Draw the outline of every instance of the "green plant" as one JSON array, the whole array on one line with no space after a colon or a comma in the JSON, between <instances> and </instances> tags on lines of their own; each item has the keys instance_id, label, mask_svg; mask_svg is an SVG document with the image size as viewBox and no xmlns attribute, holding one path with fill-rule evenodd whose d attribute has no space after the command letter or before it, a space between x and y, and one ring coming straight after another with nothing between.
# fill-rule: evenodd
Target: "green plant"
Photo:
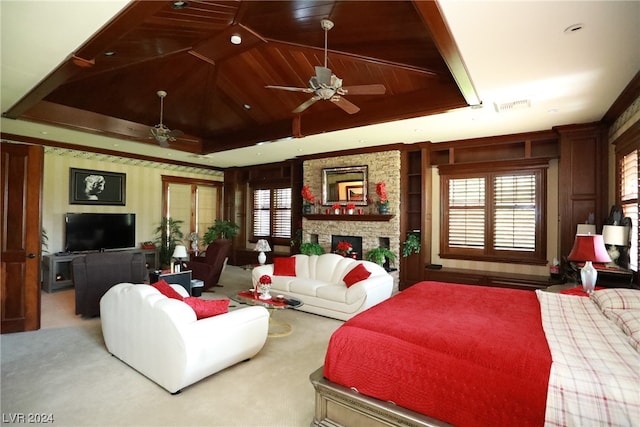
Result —
<instances>
[{"instance_id":1,"label":"green plant","mask_svg":"<svg viewBox=\"0 0 640 427\"><path fill-rule=\"evenodd\" d=\"M176 220L169 218L163 218L158 226L154 231L155 236L154 243L160 248L159 253L159 261L162 266L166 266L170 265L172 255L176 245L183 243L183 234L180 227L183 222L182 220Z\"/></svg>"},{"instance_id":2,"label":"green plant","mask_svg":"<svg viewBox=\"0 0 640 427\"><path fill-rule=\"evenodd\" d=\"M318 243L309 242L305 242L300 245L300 253L307 255L321 255L325 253L325 251L323 247Z\"/></svg>"},{"instance_id":3,"label":"green plant","mask_svg":"<svg viewBox=\"0 0 640 427\"><path fill-rule=\"evenodd\" d=\"M385 262L388 258L390 264L394 264L396 259L396 254L388 248L382 247L378 247L369 251L366 256L367 260L373 262L382 266Z\"/></svg>"},{"instance_id":4,"label":"green plant","mask_svg":"<svg viewBox=\"0 0 640 427\"><path fill-rule=\"evenodd\" d=\"M402 250L402 256L407 257L413 253L417 254L420 253L421 247L420 236L420 232L408 232L405 241L401 244L403 245Z\"/></svg>"},{"instance_id":5,"label":"green plant","mask_svg":"<svg viewBox=\"0 0 640 427\"><path fill-rule=\"evenodd\" d=\"M208 228L204 235L202 239L204 244L208 245L215 240L220 239L232 239L238 234L240 229L239 225L233 222L228 220L224 220L216 219L213 225Z\"/></svg>"}]
</instances>

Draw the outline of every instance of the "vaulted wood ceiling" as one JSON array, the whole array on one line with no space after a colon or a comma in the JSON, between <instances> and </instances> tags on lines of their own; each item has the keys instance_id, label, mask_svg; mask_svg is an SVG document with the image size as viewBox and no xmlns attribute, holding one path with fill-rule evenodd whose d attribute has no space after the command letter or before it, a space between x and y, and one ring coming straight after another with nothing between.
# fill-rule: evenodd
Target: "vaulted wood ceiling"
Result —
<instances>
[{"instance_id":1,"label":"vaulted wood ceiling","mask_svg":"<svg viewBox=\"0 0 640 427\"><path fill-rule=\"evenodd\" d=\"M421 1L189 1L184 9L176 9L173 1L134 1L82 46L35 88L5 113L6 117L38 121L157 145L149 129L160 121L160 101L155 92L165 90L163 123L169 128L185 132L171 147L202 154L249 146L260 142L337 130L437 113L477 102L474 91L436 3ZM328 67L348 86L382 83L386 89L385 95L345 95L361 110L351 115L329 101L320 100L299 115L291 112L312 94L269 89L265 85L307 87L309 79L324 62L324 32L319 24L323 18L330 18L336 26L328 32ZM232 35L241 35L242 44L235 45L229 42Z\"/></svg>"}]
</instances>

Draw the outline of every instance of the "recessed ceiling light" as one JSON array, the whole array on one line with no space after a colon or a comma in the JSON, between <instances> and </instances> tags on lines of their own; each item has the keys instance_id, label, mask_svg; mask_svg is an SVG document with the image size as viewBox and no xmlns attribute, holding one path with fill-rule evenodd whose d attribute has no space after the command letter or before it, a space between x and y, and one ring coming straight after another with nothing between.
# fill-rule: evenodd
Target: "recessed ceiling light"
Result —
<instances>
[{"instance_id":1,"label":"recessed ceiling light","mask_svg":"<svg viewBox=\"0 0 640 427\"><path fill-rule=\"evenodd\" d=\"M49 133L46 131L41 131L40 133L43 135L47 135Z\"/></svg>"},{"instance_id":2,"label":"recessed ceiling light","mask_svg":"<svg viewBox=\"0 0 640 427\"><path fill-rule=\"evenodd\" d=\"M187 8L188 6L188 2L186 1L174 1L171 6L172 9L178 9L176 10Z\"/></svg>"},{"instance_id":3,"label":"recessed ceiling light","mask_svg":"<svg viewBox=\"0 0 640 427\"><path fill-rule=\"evenodd\" d=\"M243 108L246 110L250 110L252 108L251 105L245 103L244 105L243 103Z\"/></svg>"},{"instance_id":4,"label":"recessed ceiling light","mask_svg":"<svg viewBox=\"0 0 640 427\"><path fill-rule=\"evenodd\" d=\"M233 34L230 38L231 43L235 45L240 45L242 42L242 40L241 36L237 34Z\"/></svg>"},{"instance_id":5,"label":"recessed ceiling light","mask_svg":"<svg viewBox=\"0 0 640 427\"><path fill-rule=\"evenodd\" d=\"M115 54L115 52L113 51L107 51L102 55L109 57L114 56Z\"/></svg>"},{"instance_id":6,"label":"recessed ceiling light","mask_svg":"<svg viewBox=\"0 0 640 427\"><path fill-rule=\"evenodd\" d=\"M564 33L567 34L571 34L579 31L583 29L584 28L584 24L580 23L576 24L574 24L566 28L565 27Z\"/></svg>"}]
</instances>

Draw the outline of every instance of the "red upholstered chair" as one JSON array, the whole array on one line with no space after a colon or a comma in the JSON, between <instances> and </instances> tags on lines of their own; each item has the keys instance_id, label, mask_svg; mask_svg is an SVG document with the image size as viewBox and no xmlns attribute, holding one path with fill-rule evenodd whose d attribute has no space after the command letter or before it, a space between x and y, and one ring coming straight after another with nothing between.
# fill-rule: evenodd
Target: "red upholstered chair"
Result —
<instances>
[{"instance_id":1,"label":"red upholstered chair","mask_svg":"<svg viewBox=\"0 0 640 427\"><path fill-rule=\"evenodd\" d=\"M224 266L225 260L228 256L232 243L230 239L220 239L212 242L207 248L204 256L194 257L191 261L187 262L187 268L192 271L192 278L204 281L203 291L215 286L222 286L218 284Z\"/></svg>"}]
</instances>

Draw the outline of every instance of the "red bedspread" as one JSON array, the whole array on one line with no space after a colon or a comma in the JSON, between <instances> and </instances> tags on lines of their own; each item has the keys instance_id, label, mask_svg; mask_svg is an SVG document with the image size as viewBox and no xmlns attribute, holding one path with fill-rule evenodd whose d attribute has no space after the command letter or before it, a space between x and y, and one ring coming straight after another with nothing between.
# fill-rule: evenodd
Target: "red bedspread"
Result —
<instances>
[{"instance_id":1,"label":"red bedspread","mask_svg":"<svg viewBox=\"0 0 640 427\"><path fill-rule=\"evenodd\" d=\"M384 400L457 426L543 426L551 356L541 324L540 308L535 292L422 281L390 299L345 322L331 337L325 360L324 376L335 383L355 388L362 394Z\"/></svg>"}]
</instances>

